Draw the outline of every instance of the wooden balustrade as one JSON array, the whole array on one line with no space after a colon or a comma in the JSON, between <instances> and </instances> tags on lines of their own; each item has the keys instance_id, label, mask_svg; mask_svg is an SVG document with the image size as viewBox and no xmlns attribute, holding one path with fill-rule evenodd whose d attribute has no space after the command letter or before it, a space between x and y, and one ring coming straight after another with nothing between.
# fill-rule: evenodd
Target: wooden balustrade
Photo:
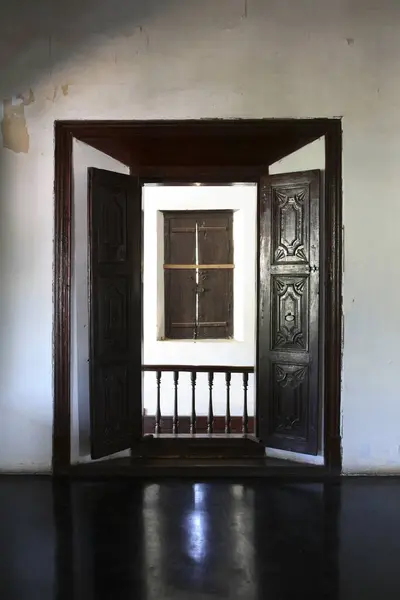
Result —
<instances>
[{"instance_id":1,"label":"wooden balustrade","mask_svg":"<svg viewBox=\"0 0 400 600\"><path fill-rule=\"evenodd\" d=\"M197 433L206 433L210 435L214 433L236 434L240 433L244 435L254 432L254 418L248 416L248 393L249 375L254 373L254 367L166 365L142 365L142 372L155 372L156 380L156 415L144 415L144 433L158 435L171 432L176 435L189 433L193 435ZM161 415L162 373L173 373L174 399L173 415ZM180 373L189 373L191 389L191 409L189 417L183 417L179 415L179 379ZM197 416L196 397L196 385L198 381L197 377L199 373L206 373L208 377L208 409L207 416ZM243 411L240 417L231 415L231 387L233 374L242 374L243 400ZM215 415L213 398L215 378L215 374L225 374L225 388L226 392L225 415L221 416Z\"/></svg>"}]
</instances>

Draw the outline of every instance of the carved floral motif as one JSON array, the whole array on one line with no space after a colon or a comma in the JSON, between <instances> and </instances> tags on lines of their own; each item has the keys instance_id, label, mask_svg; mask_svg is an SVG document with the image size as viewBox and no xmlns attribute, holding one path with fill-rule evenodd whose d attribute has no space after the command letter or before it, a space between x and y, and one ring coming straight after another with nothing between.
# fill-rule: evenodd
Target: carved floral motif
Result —
<instances>
[{"instance_id":1,"label":"carved floral motif","mask_svg":"<svg viewBox=\"0 0 400 600\"><path fill-rule=\"evenodd\" d=\"M304 202L307 195L307 189L304 188L288 194L276 189L274 199L276 203L277 217L276 221L279 225L277 233L277 237L275 253L275 262L281 262L290 259L298 259L294 262L307 262L307 258L304 246L305 241Z\"/></svg>"}]
</instances>

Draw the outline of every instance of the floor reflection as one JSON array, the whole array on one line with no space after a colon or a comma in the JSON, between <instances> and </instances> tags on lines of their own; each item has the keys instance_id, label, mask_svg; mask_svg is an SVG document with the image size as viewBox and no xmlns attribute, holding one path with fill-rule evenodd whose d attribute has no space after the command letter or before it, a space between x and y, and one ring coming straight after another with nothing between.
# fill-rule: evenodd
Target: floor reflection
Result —
<instances>
[{"instance_id":1,"label":"floor reflection","mask_svg":"<svg viewBox=\"0 0 400 600\"><path fill-rule=\"evenodd\" d=\"M145 508L144 519L146 568L151 577L148 581L149 598L163 597L164 590L231 597L240 590L246 591L246 586L254 595L255 585L252 575L254 571L254 553L252 512L253 496L251 489L246 496L241 486L227 486L223 484L215 484L197 483L192 485L172 484L162 484L152 498L151 505Z\"/></svg>"},{"instance_id":2,"label":"floor reflection","mask_svg":"<svg viewBox=\"0 0 400 600\"><path fill-rule=\"evenodd\" d=\"M199 564L205 561L207 554L207 532L208 518L206 513L202 512L198 509L196 509L187 515L185 526L187 534L187 554L192 560Z\"/></svg>"},{"instance_id":3,"label":"floor reflection","mask_svg":"<svg viewBox=\"0 0 400 600\"><path fill-rule=\"evenodd\" d=\"M252 485L231 485L221 482L191 484L171 481L158 484L138 485L131 484L77 484L72 493L74 528L73 558L74 588L69 597L94 598L129 597L150 600L169 598L292 598L300 589L307 592L308 597L336 599L338 591L335 557L334 537L328 535L335 527L335 513L331 511L327 531L326 496L324 485L267 485L263 482ZM330 569L326 570L326 560L329 556Z\"/></svg>"},{"instance_id":4,"label":"floor reflection","mask_svg":"<svg viewBox=\"0 0 400 600\"><path fill-rule=\"evenodd\" d=\"M340 596L338 563L339 543L338 524L340 488L326 485L283 485L262 481L242 485L222 482L198 483L171 481L149 484L134 481L50 484L41 492L13 484L0 495L0 506L6 538L0 536L0 597L5 600L60 599L98 600L107 599L159 600L223 598L251 600L261 598L271 600L301 597L337 600Z\"/></svg>"}]
</instances>

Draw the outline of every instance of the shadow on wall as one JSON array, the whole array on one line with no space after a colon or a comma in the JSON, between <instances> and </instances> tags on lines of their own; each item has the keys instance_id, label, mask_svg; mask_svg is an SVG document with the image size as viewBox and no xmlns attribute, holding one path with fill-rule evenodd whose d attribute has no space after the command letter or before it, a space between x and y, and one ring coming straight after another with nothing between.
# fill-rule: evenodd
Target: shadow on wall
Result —
<instances>
[{"instance_id":1,"label":"shadow on wall","mask_svg":"<svg viewBox=\"0 0 400 600\"><path fill-rule=\"evenodd\" d=\"M150 31L146 28L150 23L156 24L168 15L168 21L176 24L177 30L181 27L184 32L189 27L199 30L205 22L210 22L210 4L207 9L200 7L196 0L187 0L184 4L179 0L135 0L130 2L123 0L71 0L67 3L59 3L52 0L21 0L18 2L1 4L2 17L0 24L0 68L2 75L0 83L0 96L2 100L15 96L35 87L41 80L56 76L59 69L71 59L75 60L86 56L91 49L104 45L115 39L121 40L124 36L128 39L138 35L143 37L145 47L150 47ZM247 17L247 0L219 0L217 7L212 3L212 17L215 24L219 24L223 27L236 23ZM134 67L135 51L131 54L132 70ZM60 92L66 95L68 83L64 83L64 89ZM174 31L175 40L178 32Z\"/></svg>"},{"instance_id":2,"label":"shadow on wall","mask_svg":"<svg viewBox=\"0 0 400 600\"><path fill-rule=\"evenodd\" d=\"M57 3L52 0L20 0L20 2L1 4L2 16L0 27L0 67L2 75L0 86L2 99L19 94L26 89L33 88L41 80L51 75L73 56L78 55L86 49L89 42L93 42L93 36L106 39L115 35L133 34L132 27L144 30L147 19L165 10L175 10L179 3L175 1L146 0L146 2L126 2L126 0L71 0L67 3Z\"/></svg>"},{"instance_id":3,"label":"shadow on wall","mask_svg":"<svg viewBox=\"0 0 400 600\"><path fill-rule=\"evenodd\" d=\"M156 18L161 11L178 9L178 2L154 0L131 2L124 0L69 0L68 4L51 0L20 0L20 2L1 3L0 38L0 282L0 468L49 468L51 458L52 410L52 277L53 245L50 232L53 228L52 187L50 183L52 176L53 137L52 130L54 120L59 117L54 106L56 100L68 95L70 82L61 79L63 69L90 55L90 48L100 48L110 40L137 37L143 50L148 43L147 22ZM40 135L33 135L31 128L35 126ZM45 83L46 98L40 90Z\"/></svg>"},{"instance_id":4,"label":"shadow on wall","mask_svg":"<svg viewBox=\"0 0 400 600\"><path fill-rule=\"evenodd\" d=\"M50 106L58 97L67 96L72 79L62 79L62 72L69 62L84 70L88 68L85 62L92 51L106 48L113 39L143 37L143 43L132 44L132 49L149 45L149 36L145 23L154 15L165 9L165 5L158 0L148 0L144 2L128 2L120 0L111 3L106 0L71 0L67 4L56 3L52 0L39 0L33 3L28 0L22 0L18 3L7 3L6 7L1 6L2 16L0 27L0 101L2 108L2 120L1 124L2 146L18 153L28 153L30 141L26 118L26 107L39 102L41 111L48 111ZM45 97L36 97L35 90L44 81L46 85ZM103 72L100 76L101 83L107 84L107 77ZM173 9L176 2L169 2L169 9Z\"/></svg>"}]
</instances>

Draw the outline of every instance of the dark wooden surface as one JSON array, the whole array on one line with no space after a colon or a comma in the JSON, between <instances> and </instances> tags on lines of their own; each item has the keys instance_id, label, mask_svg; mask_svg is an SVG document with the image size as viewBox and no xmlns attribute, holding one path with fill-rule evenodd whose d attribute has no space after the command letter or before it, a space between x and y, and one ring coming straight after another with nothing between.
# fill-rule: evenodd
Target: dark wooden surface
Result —
<instances>
[{"instance_id":1,"label":"dark wooden surface","mask_svg":"<svg viewBox=\"0 0 400 600\"><path fill-rule=\"evenodd\" d=\"M0 478L0 508L2 531L0 538L0 593L3 600L108 600L112 599L169 600L228 598L232 600L292 600L297 597L313 600L398 600L400 585L400 537L394 533L400 529L400 486L395 478L343 478L341 483L307 483L306 479L286 481L243 479L217 481L138 479L57 481L33 477L4 477Z\"/></svg>"},{"instance_id":2,"label":"dark wooden surface","mask_svg":"<svg viewBox=\"0 0 400 600\"><path fill-rule=\"evenodd\" d=\"M192 211L178 211L174 212L168 211L163 212L164 222L164 263L171 264L183 264L194 265L196 262L196 213Z\"/></svg>"},{"instance_id":3,"label":"dark wooden surface","mask_svg":"<svg viewBox=\"0 0 400 600\"><path fill-rule=\"evenodd\" d=\"M162 182L207 182L258 181L268 165L322 136L326 135L326 222L324 246L326 273L326 300L324 314L326 327L324 394L325 462L334 474L341 468L340 411L341 334L341 251L342 208L341 165L342 128L340 119L265 119L267 120L133 121L63 121L55 123L55 204L54 387L53 468L59 475L68 470L70 459L70 348L71 317L70 304L71 270L71 165L73 136L124 162L131 167L131 173ZM193 164L183 164L181 158L187 147L181 140L189 141L194 146L201 139L203 150ZM152 140L153 158L149 161L141 144L144 139ZM178 140L177 149L169 155L177 160L174 164L164 156L170 148L171 139ZM221 139L220 152L207 154L216 137ZM235 148L236 157L232 156L231 148ZM220 154L226 151L225 160ZM158 156L153 155L160 148ZM156 143L161 139L166 143Z\"/></svg>"},{"instance_id":4,"label":"dark wooden surface","mask_svg":"<svg viewBox=\"0 0 400 600\"><path fill-rule=\"evenodd\" d=\"M71 295L72 201L71 179L72 173L72 134L69 128L55 122L55 177L54 188L55 202L54 217L55 221L54 248L54 307L53 350L54 368L53 391L54 395L52 451L53 470L60 473L67 468L70 462L71 441L70 436L71 410L70 384L71 376Z\"/></svg>"},{"instance_id":5,"label":"dark wooden surface","mask_svg":"<svg viewBox=\"0 0 400 600\"><path fill-rule=\"evenodd\" d=\"M164 270L165 337L171 339L194 339L196 330L196 280L195 271L189 270ZM196 217L191 213L181 212L164 212L164 264L179 264L194 265L196 261Z\"/></svg>"},{"instance_id":6,"label":"dark wooden surface","mask_svg":"<svg viewBox=\"0 0 400 600\"><path fill-rule=\"evenodd\" d=\"M164 288L165 308L165 338L170 339L194 339L196 328L196 278L195 271L191 270L164 270L165 284Z\"/></svg>"},{"instance_id":7,"label":"dark wooden surface","mask_svg":"<svg viewBox=\"0 0 400 600\"><path fill-rule=\"evenodd\" d=\"M207 433L212 434L214 430L214 414L213 395L214 377L214 373L210 372L212 373L208 373L208 377L209 399L208 407L207 424ZM247 429L244 433L248 433Z\"/></svg>"},{"instance_id":8,"label":"dark wooden surface","mask_svg":"<svg viewBox=\"0 0 400 600\"><path fill-rule=\"evenodd\" d=\"M199 315L197 331L197 339L229 339L233 337L233 313L234 301L233 286L234 270L229 268L227 269L199 269Z\"/></svg>"},{"instance_id":9,"label":"dark wooden surface","mask_svg":"<svg viewBox=\"0 0 400 600\"><path fill-rule=\"evenodd\" d=\"M136 317L141 314L141 195L137 180L130 176L90 167L89 172L89 240L90 272L89 311L90 343L90 379L91 453L93 459L131 448L142 436L141 408L141 320Z\"/></svg>"},{"instance_id":10,"label":"dark wooden surface","mask_svg":"<svg viewBox=\"0 0 400 600\"><path fill-rule=\"evenodd\" d=\"M228 267L233 267L233 211L165 211L164 218L165 337L169 339L218 339L231 337L233 333L233 269ZM198 281L196 271L188 267L196 265L230 265L226 268L210 269L201 268L198 272ZM196 263L196 246L199 250ZM198 304L198 315L196 308Z\"/></svg>"},{"instance_id":11,"label":"dark wooden surface","mask_svg":"<svg viewBox=\"0 0 400 600\"><path fill-rule=\"evenodd\" d=\"M191 412L189 428L190 430L190 434L196 434L197 430L197 426L196 403L196 392L197 374L194 370L190 375L191 383Z\"/></svg>"},{"instance_id":12,"label":"dark wooden surface","mask_svg":"<svg viewBox=\"0 0 400 600\"><path fill-rule=\"evenodd\" d=\"M286 119L242 120L203 119L195 121L186 120L174 121L117 121L65 122L71 129L74 136L142 172L163 173L157 169L191 169L200 167L206 171L215 166L220 170L236 168L252 171L255 166L264 168L321 136L329 125L330 119Z\"/></svg>"},{"instance_id":13,"label":"dark wooden surface","mask_svg":"<svg viewBox=\"0 0 400 600\"><path fill-rule=\"evenodd\" d=\"M233 309L234 305L233 284L234 270L229 268L211 270L201 269L199 273L199 287L198 291L199 313L199 322L197 335L199 339L230 338L233 334ZM229 211L222 212L208 211L198 216L198 236L199 264L233 264L234 259L233 236L233 213Z\"/></svg>"},{"instance_id":14,"label":"dark wooden surface","mask_svg":"<svg viewBox=\"0 0 400 600\"><path fill-rule=\"evenodd\" d=\"M143 422L142 433L153 433L157 434L161 433L162 422L161 415L161 382L162 372L157 370L156 375L157 395L157 399L156 414L154 420L151 425L152 427L150 431L146 431L146 423L145 421L146 417L143 418ZM171 432L172 430L172 424L173 416L171 422Z\"/></svg>"},{"instance_id":15,"label":"dark wooden surface","mask_svg":"<svg viewBox=\"0 0 400 600\"><path fill-rule=\"evenodd\" d=\"M261 478L294 481L298 480L321 481L327 478L329 472L325 467L317 465L306 465L292 461L260 456L246 457L224 456L220 457L210 456L200 456L188 458L179 457L172 457L110 458L91 463L71 466L69 473L69 478L106 479L114 479L119 477L153 479L174 478L197 480L221 480L228 479L245 480L257 477Z\"/></svg>"},{"instance_id":16,"label":"dark wooden surface","mask_svg":"<svg viewBox=\"0 0 400 600\"><path fill-rule=\"evenodd\" d=\"M179 436L171 434L161 434L157 436L145 436L140 443L138 456L143 457L151 457L164 459L171 458L187 458L191 459L204 458L212 458L216 459L225 458L249 458L258 457L263 458L265 455L265 449L263 445L250 436L248 437L241 434L214 434L211 436L208 434L181 434L180 432Z\"/></svg>"},{"instance_id":17,"label":"dark wooden surface","mask_svg":"<svg viewBox=\"0 0 400 600\"><path fill-rule=\"evenodd\" d=\"M233 253L233 211L220 211L208 210L199 214L197 220L199 231L198 244L199 242L199 264L210 264L233 263L234 254Z\"/></svg>"},{"instance_id":18,"label":"dark wooden surface","mask_svg":"<svg viewBox=\"0 0 400 600\"><path fill-rule=\"evenodd\" d=\"M262 179L260 186L260 227L259 310L257 383L258 399L257 413L260 420L258 434L268 447L316 455L318 451L318 413L321 401L319 391L319 281L320 257L319 242L320 183L320 171L308 171L268 176Z\"/></svg>"},{"instance_id":19,"label":"dark wooden surface","mask_svg":"<svg viewBox=\"0 0 400 600\"><path fill-rule=\"evenodd\" d=\"M325 176L325 238L324 242L325 278L325 303L324 326L325 345L324 382L324 442L326 464L334 471L340 470L342 462L341 431L341 402L342 362L342 268L343 245L342 192L342 126L341 121L334 121L325 136L326 167Z\"/></svg>"}]
</instances>

